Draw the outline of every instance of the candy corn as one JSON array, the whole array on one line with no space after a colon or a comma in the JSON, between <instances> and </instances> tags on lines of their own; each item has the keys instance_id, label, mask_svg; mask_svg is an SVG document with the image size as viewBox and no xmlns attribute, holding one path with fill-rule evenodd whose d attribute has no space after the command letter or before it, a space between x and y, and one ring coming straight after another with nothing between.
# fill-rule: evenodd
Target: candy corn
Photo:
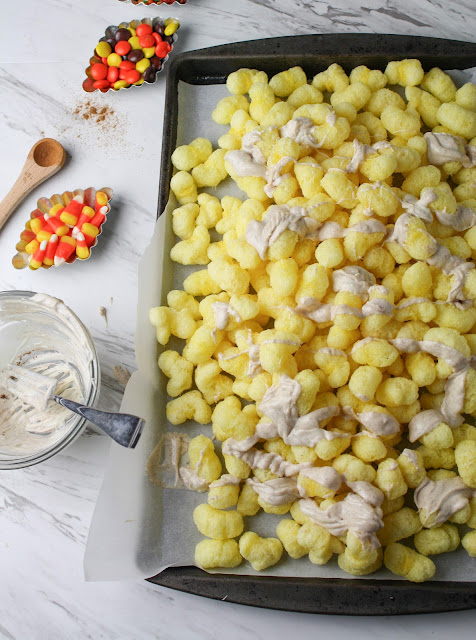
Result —
<instances>
[{"instance_id":1,"label":"candy corn","mask_svg":"<svg viewBox=\"0 0 476 640\"><path fill-rule=\"evenodd\" d=\"M48 244L46 240L43 240L39 246L39 247L30 260L30 269L35 270L42 266L43 260L45 256L47 244Z\"/></svg>"},{"instance_id":2,"label":"candy corn","mask_svg":"<svg viewBox=\"0 0 476 640\"><path fill-rule=\"evenodd\" d=\"M103 206L104 206L108 204L108 197L106 193L99 191L96 194L95 209L97 213Z\"/></svg>"},{"instance_id":3,"label":"candy corn","mask_svg":"<svg viewBox=\"0 0 476 640\"><path fill-rule=\"evenodd\" d=\"M82 233L86 240L88 246L90 246L94 243L95 239L99 233L100 229L90 223L84 223L82 226Z\"/></svg>"},{"instance_id":4,"label":"candy corn","mask_svg":"<svg viewBox=\"0 0 476 640\"><path fill-rule=\"evenodd\" d=\"M43 242L45 240L48 242L53 234L51 230L46 229L42 229L37 235L36 238L39 243Z\"/></svg>"},{"instance_id":5,"label":"candy corn","mask_svg":"<svg viewBox=\"0 0 476 640\"><path fill-rule=\"evenodd\" d=\"M64 210L60 215L60 220L69 226L74 227L77 223L83 207L83 197L78 195L68 204Z\"/></svg>"},{"instance_id":6,"label":"candy corn","mask_svg":"<svg viewBox=\"0 0 476 640\"><path fill-rule=\"evenodd\" d=\"M102 207L95 215L90 221L90 225L91 224L97 227L100 227L106 219L107 207Z\"/></svg>"},{"instance_id":7,"label":"candy corn","mask_svg":"<svg viewBox=\"0 0 476 640\"><path fill-rule=\"evenodd\" d=\"M49 215L51 214L45 214L44 219L45 217L46 224L52 232L58 236L62 236L67 234L69 230L69 226L60 220L62 219Z\"/></svg>"},{"instance_id":8,"label":"candy corn","mask_svg":"<svg viewBox=\"0 0 476 640\"><path fill-rule=\"evenodd\" d=\"M109 210L110 190L96 191L90 189L83 192L66 192L59 196L54 196L51 201L42 198L38 203L38 207L31 214L16 246L18 253L12 260L13 265L17 270L29 265L34 271L41 267L48 269L53 266L60 266L66 262L71 263L77 258L85 260L90 256L91 249L96 243Z\"/></svg>"},{"instance_id":9,"label":"candy corn","mask_svg":"<svg viewBox=\"0 0 476 640\"><path fill-rule=\"evenodd\" d=\"M77 243L75 239L69 236L64 236L60 239L56 253L54 259L54 266L60 266L69 259L75 250Z\"/></svg>"},{"instance_id":10,"label":"candy corn","mask_svg":"<svg viewBox=\"0 0 476 640\"><path fill-rule=\"evenodd\" d=\"M54 260L59 243L59 236L55 234L51 236L51 237L46 248L45 256L43 260L43 265L50 266L54 265Z\"/></svg>"},{"instance_id":11,"label":"candy corn","mask_svg":"<svg viewBox=\"0 0 476 640\"><path fill-rule=\"evenodd\" d=\"M30 230L26 229L25 230L21 232L20 237L21 240L27 242L25 243L31 242L31 240L35 239L36 236L34 232Z\"/></svg>"},{"instance_id":12,"label":"candy corn","mask_svg":"<svg viewBox=\"0 0 476 640\"><path fill-rule=\"evenodd\" d=\"M80 231L77 236L76 254L78 258L84 260L88 258L90 254L90 250L87 244L84 234Z\"/></svg>"},{"instance_id":13,"label":"candy corn","mask_svg":"<svg viewBox=\"0 0 476 640\"><path fill-rule=\"evenodd\" d=\"M59 216L65 208L63 204L55 204L49 211L49 215L53 217L59 217Z\"/></svg>"},{"instance_id":14,"label":"candy corn","mask_svg":"<svg viewBox=\"0 0 476 640\"><path fill-rule=\"evenodd\" d=\"M31 220L31 229L35 234L36 235L43 229L46 223L45 220L44 215L42 215Z\"/></svg>"},{"instance_id":15,"label":"candy corn","mask_svg":"<svg viewBox=\"0 0 476 640\"><path fill-rule=\"evenodd\" d=\"M95 215L95 210L88 206L84 206L82 210L81 214L76 225L73 229L73 234L72 232L73 238L77 236L78 232L82 230L82 226L87 222L90 222Z\"/></svg>"},{"instance_id":16,"label":"candy corn","mask_svg":"<svg viewBox=\"0 0 476 640\"><path fill-rule=\"evenodd\" d=\"M25 246L25 250L28 254L32 255L36 252L40 245L40 244L36 238L29 243Z\"/></svg>"}]
</instances>

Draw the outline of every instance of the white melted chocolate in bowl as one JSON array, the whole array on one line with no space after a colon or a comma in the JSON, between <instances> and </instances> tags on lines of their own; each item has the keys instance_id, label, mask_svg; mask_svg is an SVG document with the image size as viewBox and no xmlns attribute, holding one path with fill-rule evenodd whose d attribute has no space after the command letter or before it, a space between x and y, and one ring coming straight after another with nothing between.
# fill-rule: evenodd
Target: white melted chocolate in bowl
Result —
<instances>
[{"instance_id":1,"label":"white melted chocolate in bowl","mask_svg":"<svg viewBox=\"0 0 476 640\"><path fill-rule=\"evenodd\" d=\"M18 398L4 389L1 384L2 370L9 364L19 365L57 380L55 394L94 407L99 394L100 376L97 352L88 331L75 315L62 301L45 294L35 294L30 292L13 291L0 293L0 469L20 468L38 463L62 450L80 435L86 424L86 420L51 401L44 412L30 406L25 398Z\"/></svg>"}]
</instances>

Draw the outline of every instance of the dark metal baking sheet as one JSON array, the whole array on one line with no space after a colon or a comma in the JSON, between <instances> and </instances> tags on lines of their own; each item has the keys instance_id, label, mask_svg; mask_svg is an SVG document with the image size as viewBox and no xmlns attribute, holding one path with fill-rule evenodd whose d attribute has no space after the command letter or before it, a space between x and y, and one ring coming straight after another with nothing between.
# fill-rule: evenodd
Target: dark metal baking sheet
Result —
<instances>
[{"instance_id":1,"label":"dark metal baking sheet","mask_svg":"<svg viewBox=\"0 0 476 640\"><path fill-rule=\"evenodd\" d=\"M300 65L310 77L337 61L348 73L353 67L363 64L383 71L390 60L418 58L426 71L435 66L447 69L465 69L476 65L476 44L445 39L407 36L368 34L322 34L266 39L242 42L179 54L170 65L167 74L166 102L158 208L158 215L162 214L169 197L169 185L173 170L171 156L176 144L178 117L178 81L201 85L225 83L228 74L242 67L255 68L266 71L270 76L293 66ZM345 579L316 579L240 576L207 573L194 567L169 568L148 580L153 583L205 597L254 606L301 612L354 615L383 615L437 612L476 608L476 582L430 582L418 585L400 581Z\"/></svg>"}]
</instances>

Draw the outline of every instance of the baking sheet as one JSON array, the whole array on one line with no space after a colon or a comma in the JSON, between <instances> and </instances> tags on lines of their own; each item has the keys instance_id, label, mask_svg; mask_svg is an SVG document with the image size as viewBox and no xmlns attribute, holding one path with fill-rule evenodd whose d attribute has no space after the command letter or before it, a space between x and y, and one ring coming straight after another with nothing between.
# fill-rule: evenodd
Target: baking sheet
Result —
<instances>
[{"instance_id":1,"label":"baking sheet","mask_svg":"<svg viewBox=\"0 0 476 640\"><path fill-rule=\"evenodd\" d=\"M165 421L166 381L156 366L158 351L154 328L149 324L148 309L166 302L167 291L179 287L192 268L171 263L168 257L175 240L171 224L171 212L177 205L172 199L157 223L152 240L141 261L139 268L138 314L136 336L136 357L139 369L129 381L121 408L123 412L137 413L148 421L136 450L124 450L113 442L104 481L93 518L84 559L85 576L87 580L124 580L150 577L170 566L188 566L194 564L194 547L203 537L196 529L192 519L194 506L206 501L207 495L180 489L163 489L152 484L145 471L148 457L165 431L185 433L192 437L200 433L212 437L211 426L198 426L188 422L175 428ZM205 134L215 145L226 128L212 121L211 114L219 99L228 94L224 85L205 86L191 85L180 82L179 87L179 122L177 146ZM306 557L294 561L284 554L281 562L263 572L255 572L246 561L232 571L224 569L223 573L316 578L354 578L339 569L335 556L326 566L312 565ZM473 582L476 576L476 567L461 548L457 552L431 557L438 568L434 580ZM251 518L245 518L245 526L263 536L276 536L276 525L282 517L261 513ZM235 184L229 179L216 189L205 190L219 197L225 194L240 195ZM400 579L384 569L358 579ZM457 71L454 76L460 84L476 77L476 68L471 73Z\"/></svg>"}]
</instances>

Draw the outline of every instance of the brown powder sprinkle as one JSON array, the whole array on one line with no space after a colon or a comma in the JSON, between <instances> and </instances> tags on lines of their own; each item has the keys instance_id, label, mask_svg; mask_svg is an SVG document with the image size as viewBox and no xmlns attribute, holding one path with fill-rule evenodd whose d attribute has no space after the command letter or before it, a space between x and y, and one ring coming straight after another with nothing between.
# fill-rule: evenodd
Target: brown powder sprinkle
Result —
<instances>
[{"instance_id":1,"label":"brown powder sprinkle","mask_svg":"<svg viewBox=\"0 0 476 640\"><path fill-rule=\"evenodd\" d=\"M57 141L48 139L44 139L36 144L33 153L33 158L36 164L42 167L49 167L53 165L58 165L63 162L64 164L64 150L60 144Z\"/></svg>"},{"instance_id":2,"label":"brown powder sprinkle","mask_svg":"<svg viewBox=\"0 0 476 640\"><path fill-rule=\"evenodd\" d=\"M87 121L91 121L100 125L107 124L108 128L115 128L116 124L114 121L115 112L113 108L109 106L101 106L96 103L96 104L90 99L78 104L73 112L76 117Z\"/></svg>"}]
</instances>

